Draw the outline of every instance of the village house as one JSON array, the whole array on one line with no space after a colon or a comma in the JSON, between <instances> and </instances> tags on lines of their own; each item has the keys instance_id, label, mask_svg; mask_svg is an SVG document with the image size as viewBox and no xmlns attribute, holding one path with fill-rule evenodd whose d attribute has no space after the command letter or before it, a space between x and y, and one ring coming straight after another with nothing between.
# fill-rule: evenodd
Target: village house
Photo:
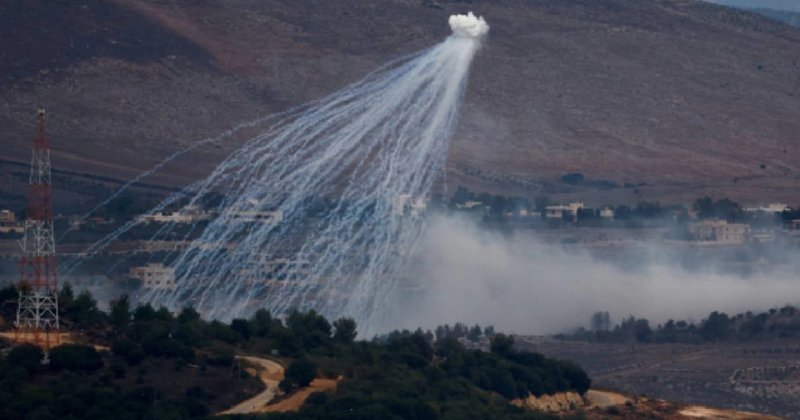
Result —
<instances>
[{"instance_id":1,"label":"village house","mask_svg":"<svg viewBox=\"0 0 800 420\"><path fill-rule=\"evenodd\" d=\"M249 263L247 268L243 269L243 273L254 275L254 280L259 281L284 280L296 280L305 279L309 276L311 268L311 263L307 260L288 258L272 258L266 255L254 255L253 260Z\"/></svg>"},{"instance_id":2,"label":"village house","mask_svg":"<svg viewBox=\"0 0 800 420\"><path fill-rule=\"evenodd\" d=\"M4 234L17 233L21 234L24 233L24 224L16 220L16 215L13 211L7 210L0 210L0 234Z\"/></svg>"},{"instance_id":3,"label":"village house","mask_svg":"<svg viewBox=\"0 0 800 420\"><path fill-rule=\"evenodd\" d=\"M745 208L744 211L754 213L765 213L769 214L780 213L791 210L791 209L787 204L781 203L770 203L769 205L757 207Z\"/></svg>"},{"instance_id":4,"label":"village house","mask_svg":"<svg viewBox=\"0 0 800 420\"><path fill-rule=\"evenodd\" d=\"M570 215L574 218L576 218L579 210L584 209L584 203L577 202L566 205L562 205L546 206L546 217L549 219L563 219L566 214Z\"/></svg>"},{"instance_id":5,"label":"village house","mask_svg":"<svg viewBox=\"0 0 800 420\"><path fill-rule=\"evenodd\" d=\"M141 216L140 220L146 224L151 223L164 223L187 224L195 223L199 221L211 219L211 214L196 206L187 206L187 207L177 212L159 212Z\"/></svg>"},{"instance_id":6,"label":"village house","mask_svg":"<svg viewBox=\"0 0 800 420\"><path fill-rule=\"evenodd\" d=\"M467 201L462 204L456 204L456 208L458 209L471 210L477 208L482 208L486 205L483 203L484 202L471 200L472 201Z\"/></svg>"},{"instance_id":7,"label":"village house","mask_svg":"<svg viewBox=\"0 0 800 420\"><path fill-rule=\"evenodd\" d=\"M756 243L767 243L774 242L776 238L774 230L770 229L759 229L751 231L750 237L750 241Z\"/></svg>"},{"instance_id":8,"label":"village house","mask_svg":"<svg viewBox=\"0 0 800 420\"><path fill-rule=\"evenodd\" d=\"M176 290L176 285L175 270L160 263L150 263L145 266L131 267L129 271L129 277L133 279L141 280L145 289L159 289Z\"/></svg>"},{"instance_id":9,"label":"village house","mask_svg":"<svg viewBox=\"0 0 800 420\"><path fill-rule=\"evenodd\" d=\"M420 198L415 198L408 194L401 194L396 197L393 204L392 213L395 216L400 217L409 216L413 218L419 217L424 213L427 208L426 202Z\"/></svg>"},{"instance_id":10,"label":"village house","mask_svg":"<svg viewBox=\"0 0 800 420\"><path fill-rule=\"evenodd\" d=\"M513 211L507 211L504 213L504 217L509 218L517 219L536 218L540 218L542 213L531 211L525 208L520 208Z\"/></svg>"},{"instance_id":11,"label":"village house","mask_svg":"<svg viewBox=\"0 0 800 420\"><path fill-rule=\"evenodd\" d=\"M746 224L729 223L724 220L710 219L695 223L692 223L689 227L690 234L693 240L705 242L712 242L722 244L742 244L748 241L750 234L750 226Z\"/></svg>"},{"instance_id":12,"label":"village house","mask_svg":"<svg viewBox=\"0 0 800 420\"><path fill-rule=\"evenodd\" d=\"M612 207L606 206L600 209L600 211L599 216L603 219L607 219L609 220L614 219L615 215L615 211Z\"/></svg>"}]
</instances>

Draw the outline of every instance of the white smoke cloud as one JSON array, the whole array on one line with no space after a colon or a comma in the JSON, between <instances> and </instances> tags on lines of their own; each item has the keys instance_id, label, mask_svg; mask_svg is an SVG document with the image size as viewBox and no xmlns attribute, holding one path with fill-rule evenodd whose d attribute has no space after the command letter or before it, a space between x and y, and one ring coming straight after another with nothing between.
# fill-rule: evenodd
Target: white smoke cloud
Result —
<instances>
[{"instance_id":1,"label":"white smoke cloud","mask_svg":"<svg viewBox=\"0 0 800 420\"><path fill-rule=\"evenodd\" d=\"M441 217L433 220L421 251L422 258L420 278L425 292L402 303L397 327L413 328L420 326L431 328L438 324L458 322L492 324L504 331L525 334L543 334L558 333L577 326L588 326L588 320L595 311L609 310L615 322L630 314L647 318L655 325L669 319L699 321L715 309L731 314L750 310L759 311L787 304L797 304L798 266L786 266L747 276L726 273L718 267L710 266L702 270L689 270L677 262L676 254L655 244L636 258L635 264L624 265L597 259L584 250L544 244L531 235L510 237L483 230L473 222L451 217Z\"/></svg>"},{"instance_id":2,"label":"white smoke cloud","mask_svg":"<svg viewBox=\"0 0 800 420\"><path fill-rule=\"evenodd\" d=\"M477 16L470 12L466 15L457 14L449 16L449 24L454 35L459 37L478 38L483 36L489 32L489 26L483 17Z\"/></svg>"}]
</instances>

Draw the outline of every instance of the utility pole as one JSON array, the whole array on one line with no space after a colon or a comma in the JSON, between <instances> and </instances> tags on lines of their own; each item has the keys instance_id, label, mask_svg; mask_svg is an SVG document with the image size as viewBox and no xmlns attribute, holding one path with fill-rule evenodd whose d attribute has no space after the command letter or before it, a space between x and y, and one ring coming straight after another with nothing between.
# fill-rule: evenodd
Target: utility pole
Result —
<instances>
[{"instance_id":1,"label":"utility pole","mask_svg":"<svg viewBox=\"0 0 800 420\"><path fill-rule=\"evenodd\" d=\"M58 291L52 197L50 149L44 132L45 122L45 109L39 109L39 118L38 129L33 145L24 235L20 243L22 254L19 262L21 275L18 287L19 295L15 337L17 342L30 342L48 349L59 342Z\"/></svg>"}]
</instances>

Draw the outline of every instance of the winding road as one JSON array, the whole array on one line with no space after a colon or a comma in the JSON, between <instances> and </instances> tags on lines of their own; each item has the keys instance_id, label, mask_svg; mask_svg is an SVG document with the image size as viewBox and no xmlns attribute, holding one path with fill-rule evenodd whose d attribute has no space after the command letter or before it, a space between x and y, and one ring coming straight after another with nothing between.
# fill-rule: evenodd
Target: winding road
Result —
<instances>
[{"instance_id":1,"label":"winding road","mask_svg":"<svg viewBox=\"0 0 800 420\"><path fill-rule=\"evenodd\" d=\"M220 415L237 414L245 414L263 411L265 406L278 394L278 385L284 376L284 367L275 361L263 358L250 356L237 356L238 359L245 360L259 367L259 369L248 368L248 372L258 376L265 385L265 390L253 397L240 403L229 409L219 413Z\"/></svg>"}]
</instances>

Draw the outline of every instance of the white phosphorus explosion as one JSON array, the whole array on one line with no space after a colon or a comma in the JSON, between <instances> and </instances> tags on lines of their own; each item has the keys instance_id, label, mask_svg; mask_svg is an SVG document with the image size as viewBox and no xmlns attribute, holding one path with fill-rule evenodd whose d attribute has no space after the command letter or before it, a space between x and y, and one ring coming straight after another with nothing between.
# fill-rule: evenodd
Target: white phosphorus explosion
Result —
<instances>
[{"instance_id":1,"label":"white phosphorus explosion","mask_svg":"<svg viewBox=\"0 0 800 420\"><path fill-rule=\"evenodd\" d=\"M466 15L452 15L449 19L449 24L454 35L462 37L475 38L479 38L487 34L489 30L489 26L482 17L476 17L471 11Z\"/></svg>"},{"instance_id":2,"label":"white phosphorus explosion","mask_svg":"<svg viewBox=\"0 0 800 420\"><path fill-rule=\"evenodd\" d=\"M281 115L269 127L223 161L209 176L164 201L151 214L180 205L184 209L204 205L217 215L213 220L186 226L167 224L157 231L152 240L186 240L189 244L170 253L161 261L175 269L177 290L161 289L150 292L144 300L176 309L190 304L206 315L227 321L265 307L277 315L296 309L314 309L329 317L353 316L366 332L380 325L387 306L397 294L412 253L424 231L425 219L410 217L405 207L416 200L427 198L446 161L449 139L454 132L471 62L490 26L471 13L449 17L453 34L438 45L390 63L360 81L318 101ZM86 254L92 256L138 224L136 220L91 247Z\"/></svg>"}]
</instances>

